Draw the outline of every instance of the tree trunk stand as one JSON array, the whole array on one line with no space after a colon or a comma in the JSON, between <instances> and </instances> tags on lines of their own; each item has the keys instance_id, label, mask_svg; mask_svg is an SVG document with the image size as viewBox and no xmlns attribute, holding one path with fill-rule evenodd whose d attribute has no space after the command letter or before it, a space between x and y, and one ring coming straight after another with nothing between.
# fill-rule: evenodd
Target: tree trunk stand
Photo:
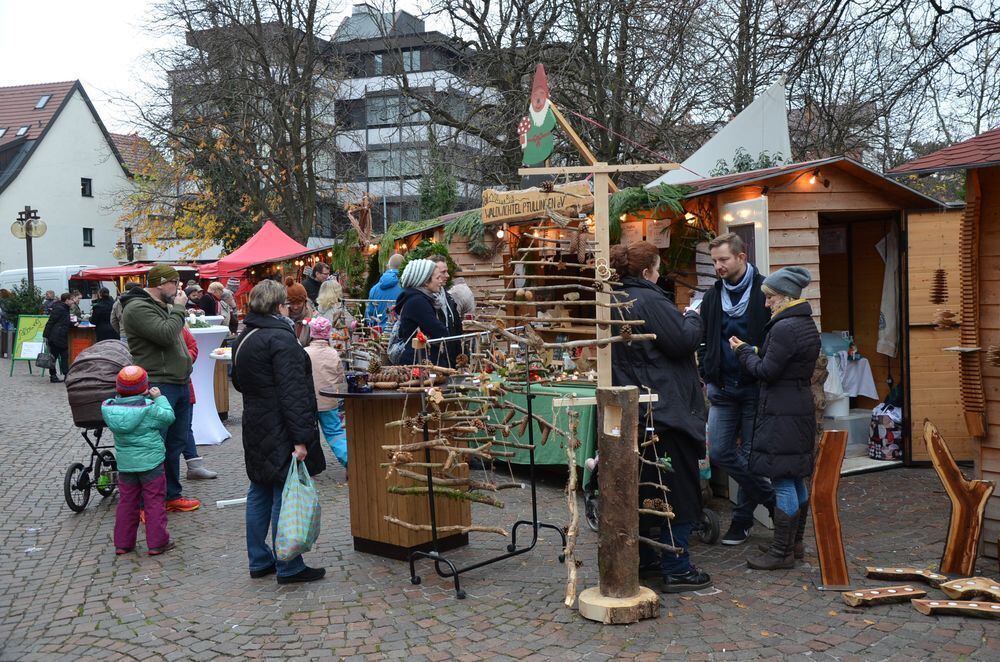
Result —
<instances>
[{"instance_id":1,"label":"tree trunk stand","mask_svg":"<svg viewBox=\"0 0 1000 662\"><path fill-rule=\"evenodd\" d=\"M810 502L822 580L821 590L848 590L850 579L842 537L837 498L843 459L847 443L847 431L828 431L822 436L817 454L811 488L812 495Z\"/></svg>"},{"instance_id":2,"label":"tree trunk stand","mask_svg":"<svg viewBox=\"0 0 1000 662\"><path fill-rule=\"evenodd\" d=\"M598 441L600 460L599 485L600 495L598 562L600 586L587 589L579 595L579 612L585 618L607 624L631 623L658 616L659 598L655 592L638 584L639 553L638 528L638 389L633 386L623 387L603 387L597 389Z\"/></svg>"}]
</instances>

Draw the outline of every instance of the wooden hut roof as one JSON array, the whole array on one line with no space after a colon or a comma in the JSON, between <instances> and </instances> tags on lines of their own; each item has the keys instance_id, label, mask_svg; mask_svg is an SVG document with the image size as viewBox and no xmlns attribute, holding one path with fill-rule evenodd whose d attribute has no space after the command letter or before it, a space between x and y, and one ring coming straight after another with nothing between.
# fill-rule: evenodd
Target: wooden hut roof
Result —
<instances>
[{"instance_id":1,"label":"wooden hut roof","mask_svg":"<svg viewBox=\"0 0 1000 662\"><path fill-rule=\"evenodd\" d=\"M932 208L945 206L942 202L921 193L899 182L889 178L845 156L837 156L763 169L731 174L684 183L696 190L684 197L689 199L722 192L747 185L758 185L765 189L772 190L797 178L805 172L833 167L844 171L900 200L906 208Z\"/></svg>"},{"instance_id":2,"label":"wooden hut roof","mask_svg":"<svg viewBox=\"0 0 1000 662\"><path fill-rule=\"evenodd\" d=\"M1000 126L963 142L953 145L898 166L889 171L890 174L927 174L935 172L958 169L977 168L1000 165Z\"/></svg>"}]
</instances>

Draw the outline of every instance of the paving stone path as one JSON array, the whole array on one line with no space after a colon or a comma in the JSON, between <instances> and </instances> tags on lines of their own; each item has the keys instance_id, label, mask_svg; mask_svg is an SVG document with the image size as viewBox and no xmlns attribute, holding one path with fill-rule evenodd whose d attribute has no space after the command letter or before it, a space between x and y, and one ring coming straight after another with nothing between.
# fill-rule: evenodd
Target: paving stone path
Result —
<instances>
[{"instance_id":1,"label":"paving stone path","mask_svg":"<svg viewBox=\"0 0 1000 662\"><path fill-rule=\"evenodd\" d=\"M111 540L114 500L94 496L84 513L73 514L63 501L63 474L70 463L90 456L71 419L63 386L26 373L24 363L8 378L9 361L1 361L0 374L0 660L204 660L225 658L466 660L743 659L770 657L821 659L1000 659L1000 628L995 621L921 615L906 604L862 610L845 607L837 594L817 591L818 566L809 533L807 559L793 571L748 572L743 561L750 547L694 546L694 560L714 577L716 588L701 595L663 596L660 619L629 626L604 627L584 620L562 604L565 575L555 534L546 531L533 553L463 575L468 600L456 601L451 585L422 563L423 584L410 585L406 564L352 551L344 471L336 466L316 479L324 499L322 535L306 561L328 568L327 580L304 586L278 586L272 577L253 581L247 574L242 507L215 509L215 500L243 496L246 486L240 439L240 397L234 392L229 428L235 436L221 446L201 449L210 467L220 472L219 480L187 483L184 492L206 503L200 511L170 515L169 528L178 548L158 558L135 554L115 558ZM857 583L867 585L859 570L869 563L932 568L941 552L948 516L948 502L932 470L922 467L844 478L841 511L849 560ZM505 492L506 510L475 506L475 521L509 527L516 518L529 515L527 490ZM562 525L568 520L559 475L550 472L539 486L542 519ZM506 542L487 534L472 534L472 545L452 555L460 564L497 554ZM584 528L580 536L581 588L596 584L596 535ZM982 560L980 572L996 577L996 561ZM765 542L768 534L756 530L751 543Z\"/></svg>"}]
</instances>

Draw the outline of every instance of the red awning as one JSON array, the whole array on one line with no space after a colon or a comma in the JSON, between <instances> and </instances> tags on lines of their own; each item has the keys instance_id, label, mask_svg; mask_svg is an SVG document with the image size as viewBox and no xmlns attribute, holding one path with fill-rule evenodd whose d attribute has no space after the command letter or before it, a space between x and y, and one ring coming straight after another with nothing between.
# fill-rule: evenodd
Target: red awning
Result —
<instances>
[{"instance_id":1,"label":"red awning","mask_svg":"<svg viewBox=\"0 0 1000 662\"><path fill-rule=\"evenodd\" d=\"M272 221L267 220L258 232L254 235L241 247L214 263L203 265L199 270L201 278L215 279L241 275L249 265L276 259L306 251L307 247L294 240L277 227Z\"/></svg>"},{"instance_id":2,"label":"red awning","mask_svg":"<svg viewBox=\"0 0 1000 662\"><path fill-rule=\"evenodd\" d=\"M134 263L112 267L104 267L82 270L72 278L79 280L106 281L145 275L155 264L147 263ZM192 265L171 265L180 272L192 272L199 271L199 267Z\"/></svg>"}]
</instances>

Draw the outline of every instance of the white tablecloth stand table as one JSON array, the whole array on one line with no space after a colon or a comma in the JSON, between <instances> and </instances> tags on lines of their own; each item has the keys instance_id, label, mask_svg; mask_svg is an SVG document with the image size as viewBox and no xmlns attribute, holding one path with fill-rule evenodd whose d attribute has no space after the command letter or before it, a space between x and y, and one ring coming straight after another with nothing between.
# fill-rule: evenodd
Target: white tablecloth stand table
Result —
<instances>
[{"instance_id":1,"label":"white tablecloth stand table","mask_svg":"<svg viewBox=\"0 0 1000 662\"><path fill-rule=\"evenodd\" d=\"M205 328L189 328L197 343L199 359L195 362L191 379L194 386L196 402L193 408L192 427L196 445L217 445L231 437L231 433L227 430L221 421L215 404L214 389L214 380L215 362L210 360L211 352L220 346L229 333L229 328L221 326L213 326Z\"/></svg>"}]
</instances>

